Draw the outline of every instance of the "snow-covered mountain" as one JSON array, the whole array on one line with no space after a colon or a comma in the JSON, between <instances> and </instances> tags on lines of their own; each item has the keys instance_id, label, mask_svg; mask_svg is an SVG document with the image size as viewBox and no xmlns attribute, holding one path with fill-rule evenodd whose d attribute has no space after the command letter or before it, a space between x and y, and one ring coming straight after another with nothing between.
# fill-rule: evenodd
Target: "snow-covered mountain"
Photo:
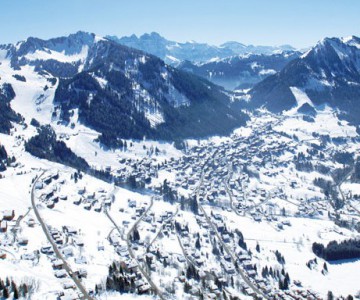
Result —
<instances>
[{"instance_id":1,"label":"snow-covered mountain","mask_svg":"<svg viewBox=\"0 0 360 300\"><path fill-rule=\"evenodd\" d=\"M229 90L238 89L245 89L253 87L254 85L270 75L274 74L279 71L288 63L292 60L298 58L301 54L300 52L292 51L282 51L284 52L269 55L261 54L255 54L239 55L223 59L220 59L201 64L195 64L188 61L182 62L178 67L178 68L192 73L205 78L214 83L220 85Z\"/></svg>"},{"instance_id":2,"label":"snow-covered mountain","mask_svg":"<svg viewBox=\"0 0 360 300\"><path fill-rule=\"evenodd\" d=\"M280 72L267 78L263 81L255 86L250 93L253 106L259 106L264 105L269 109L273 111L279 111L288 110L297 105L296 95L294 95L294 89L299 90L309 98L313 105L320 105L326 103L335 108L339 109L344 117L353 122L359 123L360 105L360 38L353 36L346 38L326 38L319 42L314 47L297 59L293 60Z\"/></svg>"},{"instance_id":3,"label":"snow-covered mountain","mask_svg":"<svg viewBox=\"0 0 360 300\"><path fill-rule=\"evenodd\" d=\"M226 58L231 56L247 54L249 53L270 55L272 54L290 50L294 51L295 49L289 45L285 45L277 47L269 46L262 46L246 45L236 42L228 42L218 46L214 46L203 43L198 43L193 41L182 43L168 40L161 36L155 32L148 34L144 34L138 37L134 35L119 38L115 36L106 37L121 44L147 52L159 57L169 64L173 65L177 65L182 61L186 60L195 63L203 63L210 60Z\"/></svg>"},{"instance_id":4,"label":"snow-covered mountain","mask_svg":"<svg viewBox=\"0 0 360 300\"><path fill-rule=\"evenodd\" d=\"M359 66L357 38L329 41L331 47L322 48L326 41L287 65L275 78L295 97L296 105L280 115L262 109L250 114L245 126L231 130L244 123L247 116L235 109L253 102L237 101L241 94L228 92L203 78L167 65L157 57L88 33L79 32L68 37L45 40L32 38L14 45L0 46L0 283L0 299L115 299L138 300L163 299L269 299L359 299L360 255L359 248L360 216L360 129L340 119L335 108L319 104L303 86L341 86L343 92L350 91L346 86L356 85Z\"/></svg>"},{"instance_id":5,"label":"snow-covered mountain","mask_svg":"<svg viewBox=\"0 0 360 300\"><path fill-rule=\"evenodd\" d=\"M134 138L141 139L145 137L159 139L171 139L224 133L244 123L245 117L241 112L235 112L230 109L230 97L220 88L203 79L166 65L161 59L138 50L127 47L89 33L79 32L70 36L46 40L30 38L15 45L1 46L2 65L0 69L1 83L9 84L14 90L14 100L10 104L15 106L15 111L28 118L39 118L42 122L54 121L73 126L80 122L113 139L120 138ZM38 114L45 106L47 110L47 119L44 113Z\"/></svg>"}]
</instances>

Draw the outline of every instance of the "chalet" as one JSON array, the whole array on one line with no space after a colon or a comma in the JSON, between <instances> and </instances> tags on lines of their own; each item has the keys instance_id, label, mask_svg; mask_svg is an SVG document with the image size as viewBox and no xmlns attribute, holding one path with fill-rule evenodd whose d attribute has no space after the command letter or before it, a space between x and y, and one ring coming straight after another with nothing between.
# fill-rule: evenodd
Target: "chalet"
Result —
<instances>
[{"instance_id":1,"label":"chalet","mask_svg":"<svg viewBox=\"0 0 360 300\"><path fill-rule=\"evenodd\" d=\"M250 260L250 256L244 254L240 254L239 252L238 260L241 262L248 261Z\"/></svg>"},{"instance_id":2,"label":"chalet","mask_svg":"<svg viewBox=\"0 0 360 300\"><path fill-rule=\"evenodd\" d=\"M132 272L136 273L138 269L138 265L136 261L134 260L129 260L127 261L123 261L120 263L124 270L128 271L128 272L132 271Z\"/></svg>"},{"instance_id":3,"label":"chalet","mask_svg":"<svg viewBox=\"0 0 360 300\"><path fill-rule=\"evenodd\" d=\"M86 191L86 188L84 187L80 187L82 188L78 188L78 194L80 195L84 195Z\"/></svg>"},{"instance_id":4,"label":"chalet","mask_svg":"<svg viewBox=\"0 0 360 300\"><path fill-rule=\"evenodd\" d=\"M28 244L28 238L24 237L18 237L17 240L19 245L24 246Z\"/></svg>"},{"instance_id":5,"label":"chalet","mask_svg":"<svg viewBox=\"0 0 360 300\"><path fill-rule=\"evenodd\" d=\"M76 228L66 225L62 227L64 233L70 235L76 235L78 232Z\"/></svg>"},{"instance_id":6,"label":"chalet","mask_svg":"<svg viewBox=\"0 0 360 300\"><path fill-rule=\"evenodd\" d=\"M55 207L55 202L50 200L50 202L49 200L46 204L47 207L51 209Z\"/></svg>"},{"instance_id":7,"label":"chalet","mask_svg":"<svg viewBox=\"0 0 360 300\"><path fill-rule=\"evenodd\" d=\"M67 282L63 282L63 288L66 289L75 289L75 284L71 281L65 281Z\"/></svg>"},{"instance_id":8,"label":"chalet","mask_svg":"<svg viewBox=\"0 0 360 300\"><path fill-rule=\"evenodd\" d=\"M283 225L291 226L291 222L289 220L285 220L283 221L282 222Z\"/></svg>"},{"instance_id":9,"label":"chalet","mask_svg":"<svg viewBox=\"0 0 360 300\"><path fill-rule=\"evenodd\" d=\"M110 243L114 246L118 246L120 244L119 239L116 235L112 234L114 235L110 235L109 239Z\"/></svg>"},{"instance_id":10,"label":"chalet","mask_svg":"<svg viewBox=\"0 0 360 300\"><path fill-rule=\"evenodd\" d=\"M186 262L186 260L184 256L178 256L177 259L180 263L182 263Z\"/></svg>"},{"instance_id":11,"label":"chalet","mask_svg":"<svg viewBox=\"0 0 360 300\"><path fill-rule=\"evenodd\" d=\"M229 263L223 263L223 266L226 273L230 274L234 274L236 273L235 269L233 265Z\"/></svg>"},{"instance_id":12,"label":"chalet","mask_svg":"<svg viewBox=\"0 0 360 300\"><path fill-rule=\"evenodd\" d=\"M56 238L55 241L56 244L63 245L64 244L64 240L62 236L60 236Z\"/></svg>"},{"instance_id":13,"label":"chalet","mask_svg":"<svg viewBox=\"0 0 360 300\"><path fill-rule=\"evenodd\" d=\"M213 216L215 220L222 221L222 216L219 214L214 214Z\"/></svg>"},{"instance_id":14,"label":"chalet","mask_svg":"<svg viewBox=\"0 0 360 300\"><path fill-rule=\"evenodd\" d=\"M210 293L207 295L207 299L211 300L215 299L213 300L218 299L218 296L214 293Z\"/></svg>"},{"instance_id":15,"label":"chalet","mask_svg":"<svg viewBox=\"0 0 360 300\"><path fill-rule=\"evenodd\" d=\"M108 207L111 206L112 202L111 199L105 199L104 201L104 205Z\"/></svg>"},{"instance_id":16,"label":"chalet","mask_svg":"<svg viewBox=\"0 0 360 300\"><path fill-rule=\"evenodd\" d=\"M49 245L41 247L40 251L42 252L40 253L47 254L53 253L53 250L51 245Z\"/></svg>"},{"instance_id":17,"label":"chalet","mask_svg":"<svg viewBox=\"0 0 360 300\"><path fill-rule=\"evenodd\" d=\"M230 243L230 236L227 234L223 234L222 238L223 236L223 241L226 243Z\"/></svg>"},{"instance_id":18,"label":"chalet","mask_svg":"<svg viewBox=\"0 0 360 300\"><path fill-rule=\"evenodd\" d=\"M78 264L87 264L87 260L86 257L82 256L78 257L75 258L75 263Z\"/></svg>"},{"instance_id":19,"label":"chalet","mask_svg":"<svg viewBox=\"0 0 360 300\"><path fill-rule=\"evenodd\" d=\"M125 258L129 258L130 256L128 251L126 247L117 247L116 250L117 253L120 257Z\"/></svg>"},{"instance_id":20,"label":"chalet","mask_svg":"<svg viewBox=\"0 0 360 300\"><path fill-rule=\"evenodd\" d=\"M82 268L81 268L77 271L75 271L75 275L79 278L86 278L87 276L88 275L86 270Z\"/></svg>"},{"instance_id":21,"label":"chalet","mask_svg":"<svg viewBox=\"0 0 360 300\"><path fill-rule=\"evenodd\" d=\"M0 232L7 232L7 230L8 226L7 221L0 221Z\"/></svg>"},{"instance_id":22,"label":"chalet","mask_svg":"<svg viewBox=\"0 0 360 300\"><path fill-rule=\"evenodd\" d=\"M256 215L253 216L254 220L257 222L261 222L262 218L261 216L256 214Z\"/></svg>"},{"instance_id":23,"label":"chalet","mask_svg":"<svg viewBox=\"0 0 360 300\"><path fill-rule=\"evenodd\" d=\"M59 172L57 171L55 172L54 172L50 175L52 179L56 180L59 179Z\"/></svg>"},{"instance_id":24,"label":"chalet","mask_svg":"<svg viewBox=\"0 0 360 300\"><path fill-rule=\"evenodd\" d=\"M35 223L35 220L32 218L30 218L27 222L28 226L30 227L34 227Z\"/></svg>"},{"instance_id":25,"label":"chalet","mask_svg":"<svg viewBox=\"0 0 360 300\"><path fill-rule=\"evenodd\" d=\"M53 269L59 270L62 269L63 265L63 261L59 259L55 260L54 260L52 264Z\"/></svg>"},{"instance_id":26,"label":"chalet","mask_svg":"<svg viewBox=\"0 0 360 300\"><path fill-rule=\"evenodd\" d=\"M92 205L90 204L92 203L85 203L83 207L83 208L87 210L91 210Z\"/></svg>"},{"instance_id":27,"label":"chalet","mask_svg":"<svg viewBox=\"0 0 360 300\"><path fill-rule=\"evenodd\" d=\"M44 184L49 185L51 183L52 179L50 175L47 176L42 179L42 181Z\"/></svg>"},{"instance_id":28,"label":"chalet","mask_svg":"<svg viewBox=\"0 0 360 300\"><path fill-rule=\"evenodd\" d=\"M257 274L255 270L248 270L247 272L248 276L254 278L256 275Z\"/></svg>"},{"instance_id":29,"label":"chalet","mask_svg":"<svg viewBox=\"0 0 360 300\"><path fill-rule=\"evenodd\" d=\"M82 200L83 199L79 198L75 200L74 199L73 204L77 205L80 205L82 201Z\"/></svg>"},{"instance_id":30,"label":"chalet","mask_svg":"<svg viewBox=\"0 0 360 300\"><path fill-rule=\"evenodd\" d=\"M128 202L128 206L131 208L136 208L136 200L130 200L129 198Z\"/></svg>"},{"instance_id":31,"label":"chalet","mask_svg":"<svg viewBox=\"0 0 360 300\"><path fill-rule=\"evenodd\" d=\"M65 247L67 248L63 248L62 251L63 255L66 257L71 257L75 254L73 254L73 249L70 247Z\"/></svg>"},{"instance_id":32,"label":"chalet","mask_svg":"<svg viewBox=\"0 0 360 300\"><path fill-rule=\"evenodd\" d=\"M139 294L142 294L147 293L151 290L151 286L147 283L145 283L145 284L139 287L138 290Z\"/></svg>"},{"instance_id":33,"label":"chalet","mask_svg":"<svg viewBox=\"0 0 360 300\"><path fill-rule=\"evenodd\" d=\"M6 210L2 212L3 216L3 220L10 221L14 219L15 215L15 214L14 210Z\"/></svg>"},{"instance_id":34,"label":"chalet","mask_svg":"<svg viewBox=\"0 0 360 300\"><path fill-rule=\"evenodd\" d=\"M34 188L37 190L43 189L43 183L39 181L37 183L36 181Z\"/></svg>"},{"instance_id":35,"label":"chalet","mask_svg":"<svg viewBox=\"0 0 360 300\"><path fill-rule=\"evenodd\" d=\"M25 260L29 260L33 261L36 260L37 256L35 252L30 252L32 253L26 253L21 255L21 259Z\"/></svg>"},{"instance_id":36,"label":"chalet","mask_svg":"<svg viewBox=\"0 0 360 300\"><path fill-rule=\"evenodd\" d=\"M55 273L54 272L56 278L65 278L67 276L67 272L63 269L59 269L61 270L56 270Z\"/></svg>"},{"instance_id":37,"label":"chalet","mask_svg":"<svg viewBox=\"0 0 360 300\"><path fill-rule=\"evenodd\" d=\"M244 269L249 270L253 270L253 264L249 261L245 261L243 264Z\"/></svg>"},{"instance_id":38,"label":"chalet","mask_svg":"<svg viewBox=\"0 0 360 300\"><path fill-rule=\"evenodd\" d=\"M64 201L68 199L67 195L61 195L58 197L59 199Z\"/></svg>"}]
</instances>

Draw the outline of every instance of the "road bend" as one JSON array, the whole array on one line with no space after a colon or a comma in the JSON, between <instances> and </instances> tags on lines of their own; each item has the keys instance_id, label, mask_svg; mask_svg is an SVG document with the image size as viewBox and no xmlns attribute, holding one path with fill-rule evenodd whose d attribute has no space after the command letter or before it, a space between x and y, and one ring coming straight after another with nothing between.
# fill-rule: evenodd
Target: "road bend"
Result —
<instances>
[{"instance_id":1,"label":"road bend","mask_svg":"<svg viewBox=\"0 0 360 300\"><path fill-rule=\"evenodd\" d=\"M71 268L64 257L63 256L58 248L51 235L46 224L42 218L36 206L35 201L35 186L38 180L43 176L46 171L43 171L40 176L37 177L33 184L31 192L31 204L37 219L40 224L42 229L45 234L48 241L52 246L55 254L57 258L61 260L63 263L63 269L65 269L69 276L73 281L82 294L82 297L79 299L92 300L96 300L90 296L85 288L82 284L80 280L75 276Z\"/></svg>"},{"instance_id":2,"label":"road bend","mask_svg":"<svg viewBox=\"0 0 360 300\"><path fill-rule=\"evenodd\" d=\"M129 231L126 236L126 241L129 253L132 259L135 260L141 273L143 276L147 281L156 295L162 300L165 300L161 292L157 286L153 281L150 276L143 267L142 267L132 249L131 244L131 237L133 233L133 232L137 226L143 219L147 214L149 212L153 205L153 198L152 196L151 201L151 202L149 206L136 222L133 225ZM106 215L113 224L120 235L122 237L122 233L119 227L115 221L110 215L106 208L104 211Z\"/></svg>"},{"instance_id":3,"label":"road bend","mask_svg":"<svg viewBox=\"0 0 360 300\"><path fill-rule=\"evenodd\" d=\"M256 286L251 282L244 272L237 264L237 259L229 248L223 241L215 226L208 215L198 199L199 199L199 195L200 189L203 183L204 177L204 176L203 172L202 172L199 185L198 186L195 192L196 194L196 199L198 203L198 205L200 209L204 215L207 222L210 227L214 232L217 238L225 251L231 259L231 260L234 265L236 270L240 275L245 283L251 288L256 295L261 297L265 299L269 299L267 295L266 295ZM206 161L204 165L203 170L211 158L215 157L215 155L217 151L215 151L213 156Z\"/></svg>"}]
</instances>

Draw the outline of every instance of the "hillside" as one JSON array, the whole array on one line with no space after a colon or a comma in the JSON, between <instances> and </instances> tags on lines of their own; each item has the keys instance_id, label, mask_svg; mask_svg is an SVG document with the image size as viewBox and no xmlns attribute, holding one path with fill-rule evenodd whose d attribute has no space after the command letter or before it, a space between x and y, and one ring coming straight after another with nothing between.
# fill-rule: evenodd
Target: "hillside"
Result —
<instances>
[{"instance_id":1,"label":"hillside","mask_svg":"<svg viewBox=\"0 0 360 300\"><path fill-rule=\"evenodd\" d=\"M299 57L301 52L289 51L285 51L280 53L267 55L263 54L249 54L220 59L201 64L194 64L188 61L181 63L178 68L192 73L202 77L229 90L240 89L246 89L250 88L267 77L280 71L291 61Z\"/></svg>"},{"instance_id":2,"label":"hillside","mask_svg":"<svg viewBox=\"0 0 360 300\"><path fill-rule=\"evenodd\" d=\"M199 43L194 41L184 42L183 43L174 41L168 40L155 32L138 36L134 35L121 37L111 36L106 37L120 44L152 54L162 59L167 63L176 66L183 61L189 61L193 63L204 63L216 59L220 59L227 58L232 56L248 54L269 55L285 51L292 51L296 50L292 46L286 45L278 46L262 46L246 45L235 41L227 42L219 46L210 45L205 43Z\"/></svg>"},{"instance_id":3,"label":"hillside","mask_svg":"<svg viewBox=\"0 0 360 300\"><path fill-rule=\"evenodd\" d=\"M4 64L8 77L3 77L2 82L11 82L22 93L33 90L33 99L26 103L27 109L19 103L18 108L22 114L36 117L29 109L39 112L40 106L46 106L47 117L43 114L37 117L46 123L50 121L74 126L79 122L113 139L122 138L130 138L139 139L146 138L168 140L230 133L235 128L245 124L246 118L245 114L230 109L230 97L219 87L203 79L175 69L165 64L161 59L138 50L132 49L89 33L79 32L70 36L45 40L30 38L15 45L2 46L4 57ZM31 84L30 77L36 82L37 89Z\"/></svg>"},{"instance_id":4,"label":"hillside","mask_svg":"<svg viewBox=\"0 0 360 300\"><path fill-rule=\"evenodd\" d=\"M325 38L306 53L297 59L290 62L278 73L267 78L255 86L250 92L251 98L251 102L254 107L265 106L271 111L278 112L291 109L297 104L295 96L292 92L291 88L298 88L308 96L313 105L317 106L327 104L334 108L339 109L342 116L353 123L360 124L360 107L359 103L360 95L360 39L354 36L347 38Z\"/></svg>"}]
</instances>

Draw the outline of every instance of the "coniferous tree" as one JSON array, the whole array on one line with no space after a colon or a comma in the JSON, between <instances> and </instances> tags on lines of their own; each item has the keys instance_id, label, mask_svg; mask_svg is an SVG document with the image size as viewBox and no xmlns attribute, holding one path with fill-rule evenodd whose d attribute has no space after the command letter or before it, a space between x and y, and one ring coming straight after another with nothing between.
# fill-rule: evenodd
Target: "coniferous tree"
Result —
<instances>
[{"instance_id":1,"label":"coniferous tree","mask_svg":"<svg viewBox=\"0 0 360 300\"><path fill-rule=\"evenodd\" d=\"M327 300L334 300L334 296L332 292L333 291L328 291L327 298Z\"/></svg>"},{"instance_id":2,"label":"coniferous tree","mask_svg":"<svg viewBox=\"0 0 360 300\"><path fill-rule=\"evenodd\" d=\"M8 299L9 297L9 292L8 287L4 287L3 292L3 297L4 299Z\"/></svg>"}]
</instances>

